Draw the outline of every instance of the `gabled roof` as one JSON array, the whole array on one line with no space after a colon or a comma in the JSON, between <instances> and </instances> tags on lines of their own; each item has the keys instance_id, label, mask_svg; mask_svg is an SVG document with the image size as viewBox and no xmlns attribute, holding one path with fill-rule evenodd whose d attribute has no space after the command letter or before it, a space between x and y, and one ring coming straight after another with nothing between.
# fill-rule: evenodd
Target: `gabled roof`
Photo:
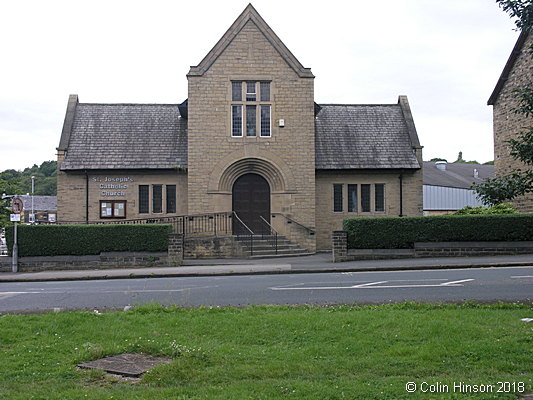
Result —
<instances>
[{"instance_id":1,"label":"gabled roof","mask_svg":"<svg viewBox=\"0 0 533 400\"><path fill-rule=\"evenodd\" d=\"M66 152L65 159L61 166L61 170L133 169L168 169L185 168L187 164L187 120L180 118L179 105L151 104L88 104L80 103L72 104L68 106L75 107L74 111L68 108L67 115L72 114L70 128L65 126L60 144ZM67 117L64 124L67 125Z\"/></svg>"},{"instance_id":2,"label":"gabled roof","mask_svg":"<svg viewBox=\"0 0 533 400\"><path fill-rule=\"evenodd\" d=\"M494 105L497 100L498 96L509 76L512 70L517 59L520 54L528 36L528 32L524 30L520 34L498 81L487 103L489 105Z\"/></svg>"},{"instance_id":3,"label":"gabled roof","mask_svg":"<svg viewBox=\"0 0 533 400\"><path fill-rule=\"evenodd\" d=\"M435 162L429 162L425 161L423 171L423 185L450 187L456 188L469 189L473 183L482 183L485 179L494 177L494 165L488 165L461 163L451 163L443 164L446 169L442 170L438 169ZM477 179L474 174L476 169L478 173Z\"/></svg>"},{"instance_id":4,"label":"gabled roof","mask_svg":"<svg viewBox=\"0 0 533 400\"><path fill-rule=\"evenodd\" d=\"M316 169L417 169L421 168L415 152L420 146L413 122L402 108L403 95L398 104L372 105L356 105L320 104L321 108L315 119L315 137Z\"/></svg>"},{"instance_id":5,"label":"gabled roof","mask_svg":"<svg viewBox=\"0 0 533 400\"><path fill-rule=\"evenodd\" d=\"M57 211L57 196L33 196L33 211ZM24 209L26 213L31 213L32 207L32 195L23 195L19 197L23 200Z\"/></svg>"},{"instance_id":6,"label":"gabled roof","mask_svg":"<svg viewBox=\"0 0 533 400\"><path fill-rule=\"evenodd\" d=\"M197 66L192 66L187 76L202 76L211 66L249 21L252 21L281 56L294 71L302 78L315 78L309 68L304 68L302 65L284 44L250 3L246 8L212 49Z\"/></svg>"}]
</instances>

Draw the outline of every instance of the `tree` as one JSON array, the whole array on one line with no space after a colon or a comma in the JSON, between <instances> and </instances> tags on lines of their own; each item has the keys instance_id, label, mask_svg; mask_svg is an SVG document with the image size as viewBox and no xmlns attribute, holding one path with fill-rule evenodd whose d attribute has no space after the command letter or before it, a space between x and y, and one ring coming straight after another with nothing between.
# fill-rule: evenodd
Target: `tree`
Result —
<instances>
[{"instance_id":1,"label":"tree","mask_svg":"<svg viewBox=\"0 0 533 400\"><path fill-rule=\"evenodd\" d=\"M56 195L56 175L57 161L45 161L40 166L34 165L21 171L11 169L0 172L0 224L0 228L8 224L10 211L9 211L11 202L9 199L2 201L1 196L4 193L10 195L31 193L31 176L35 176L35 195Z\"/></svg>"},{"instance_id":2,"label":"tree","mask_svg":"<svg viewBox=\"0 0 533 400\"><path fill-rule=\"evenodd\" d=\"M533 124L516 133L516 138L505 142L509 144L511 157L520 161L528 167L527 169L517 168L507 175L486 180L485 182L473 185L472 189L476 191L480 200L487 205L493 205L508 201L525 194L533 192ZM496 0L500 7L512 17L516 19L515 23L518 29L529 33L533 32L533 0ZM512 111L528 118L533 117L533 82L529 82L526 86L513 91L519 105ZM533 46L529 51L533 58Z\"/></svg>"},{"instance_id":3,"label":"tree","mask_svg":"<svg viewBox=\"0 0 533 400\"><path fill-rule=\"evenodd\" d=\"M463 159L463 155L462 151L459 151L457 160L453 162L456 163L474 164L480 164L475 160L467 161Z\"/></svg>"}]
</instances>

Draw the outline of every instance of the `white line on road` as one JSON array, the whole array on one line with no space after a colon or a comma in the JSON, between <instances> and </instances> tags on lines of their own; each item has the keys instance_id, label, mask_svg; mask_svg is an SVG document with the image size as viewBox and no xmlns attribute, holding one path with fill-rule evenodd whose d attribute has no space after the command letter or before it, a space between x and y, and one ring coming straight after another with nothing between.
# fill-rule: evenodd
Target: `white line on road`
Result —
<instances>
[{"instance_id":1,"label":"white line on road","mask_svg":"<svg viewBox=\"0 0 533 400\"><path fill-rule=\"evenodd\" d=\"M445 282L438 284L422 284L400 285L383 285L390 282L398 282L396 281L383 281L371 282L364 284L349 286L336 286L314 287L271 287L268 289L277 291L290 290L335 290L358 289L379 289L402 288L418 288L441 287L464 287L463 283L474 281L474 279L466 279L462 280ZM406 280L402 280L401 282L406 282ZM413 282L419 282L418 280Z\"/></svg>"},{"instance_id":2,"label":"white line on road","mask_svg":"<svg viewBox=\"0 0 533 400\"><path fill-rule=\"evenodd\" d=\"M442 283L441 286L455 286L461 283L472 281L475 279L465 279L463 280L454 281L450 282Z\"/></svg>"},{"instance_id":3,"label":"white line on road","mask_svg":"<svg viewBox=\"0 0 533 400\"><path fill-rule=\"evenodd\" d=\"M112 290L96 290L90 291L78 292L72 289L68 290L47 290L46 292L40 291L31 291L9 292L0 292L0 298L3 296L9 296L25 294L77 294L81 293L85 294L90 293L104 293L108 294L115 293L122 293L126 294L137 293L164 292L178 292L201 289L209 289L214 288L219 286L205 286L201 287L188 287L176 289L134 289Z\"/></svg>"},{"instance_id":4,"label":"white line on road","mask_svg":"<svg viewBox=\"0 0 533 400\"><path fill-rule=\"evenodd\" d=\"M533 278L533 276L511 276L511 279L528 279Z\"/></svg>"},{"instance_id":5,"label":"white line on road","mask_svg":"<svg viewBox=\"0 0 533 400\"><path fill-rule=\"evenodd\" d=\"M380 281L378 282L373 282L357 285L351 286L351 288L361 288L368 287L370 286L383 284L389 282L387 281Z\"/></svg>"}]
</instances>

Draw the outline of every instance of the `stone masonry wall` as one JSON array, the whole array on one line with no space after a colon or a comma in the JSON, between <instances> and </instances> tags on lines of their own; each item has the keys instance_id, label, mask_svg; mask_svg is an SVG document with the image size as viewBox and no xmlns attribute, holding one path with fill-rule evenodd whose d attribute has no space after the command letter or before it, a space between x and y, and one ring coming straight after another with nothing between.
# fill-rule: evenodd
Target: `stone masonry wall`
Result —
<instances>
[{"instance_id":1,"label":"stone masonry wall","mask_svg":"<svg viewBox=\"0 0 533 400\"><path fill-rule=\"evenodd\" d=\"M140 253L120 252L115 252L111 253L101 253L100 255L78 256L22 257L18 258L18 272L61 270L105 269L141 267L160 267L168 265L168 256L166 252L158 253L138 252ZM11 257L0 257L0 272L12 272Z\"/></svg>"},{"instance_id":2,"label":"stone masonry wall","mask_svg":"<svg viewBox=\"0 0 533 400\"><path fill-rule=\"evenodd\" d=\"M399 171L389 173L328 171L317 171L316 177L317 231L317 250L331 250L331 231L342 230L342 223L345 218L368 217L398 217L400 213L400 188ZM372 212L366 213L360 212L348 212L347 184L385 184L385 212ZM403 172L403 216L422 216L422 170L417 170L411 173ZM343 212L333 212L333 184L343 184ZM371 207L373 211L374 199L373 188L371 194Z\"/></svg>"},{"instance_id":3,"label":"stone masonry wall","mask_svg":"<svg viewBox=\"0 0 533 400\"><path fill-rule=\"evenodd\" d=\"M188 259L231 258L244 258L244 253L241 245L231 236L220 236L218 237L189 237L185 239L184 253L184 257Z\"/></svg>"},{"instance_id":4,"label":"stone masonry wall","mask_svg":"<svg viewBox=\"0 0 533 400\"><path fill-rule=\"evenodd\" d=\"M221 175L236 161L248 158L260 159L272 165L286 185L272 194L271 212L286 213L306 226L315 227L315 190L314 107L313 78L301 78L279 54L251 19L205 73L201 76L189 76L188 177L189 213L205 213L231 210L231 187L221 191L217 183L210 189L210 180ZM272 137L231 137L231 85L232 81L270 81L272 110L271 119ZM279 119L284 119L285 127L279 127ZM275 185L270 181L271 190Z\"/></svg>"},{"instance_id":5,"label":"stone masonry wall","mask_svg":"<svg viewBox=\"0 0 533 400\"><path fill-rule=\"evenodd\" d=\"M123 171L112 171L96 172L90 171L88 175L89 193L89 221L100 221L100 200L126 200L126 218L131 219L182 215L187 214L187 173L179 171L160 172L144 171L139 172ZM86 220L86 177L85 173L58 171L58 183L57 187L58 205L58 222L77 222ZM152 213L152 187L155 183L163 185L162 213ZM150 212L145 214L139 214L139 185L149 185L149 206ZM176 185L176 213L166 214L166 185ZM123 189L105 189L100 185L111 184L117 184L117 182L105 182L106 178L114 179L119 178L131 179L123 184L127 187ZM125 194L118 196L106 196L103 192L120 192Z\"/></svg>"},{"instance_id":6,"label":"stone masonry wall","mask_svg":"<svg viewBox=\"0 0 533 400\"><path fill-rule=\"evenodd\" d=\"M533 60L530 51L530 47L533 43L533 34L530 34L520 53L515 62L514 66L509 75L508 79L504 85L493 108L494 140L495 172L496 176L501 176L509 173L514 169L519 168L526 169L528 167L512 158L509 153L509 145L504 142L516 137L516 133L522 130L523 127L531 127L533 124L533 116L526 117L523 115L515 114L512 109L518 106L513 90L518 89L527 85L531 86L533 79ZM519 211L524 212L533 212L533 193L529 193L528 195L517 198L513 202Z\"/></svg>"},{"instance_id":7,"label":"stone masonry wall","mask_svg":"<svg viewBox=\"0 0 533 400\"><path fill-rule=\"evenodd\" d=\"M508 255L533 254L533 242L530 241L518 242L420 242L414 244L414 249L347 249L347 232L343 231L334 231L332 234L332 262L341 262L363 260L372 260L406 258L449 257L489 256Z\"/></svg>"}]
</instances>

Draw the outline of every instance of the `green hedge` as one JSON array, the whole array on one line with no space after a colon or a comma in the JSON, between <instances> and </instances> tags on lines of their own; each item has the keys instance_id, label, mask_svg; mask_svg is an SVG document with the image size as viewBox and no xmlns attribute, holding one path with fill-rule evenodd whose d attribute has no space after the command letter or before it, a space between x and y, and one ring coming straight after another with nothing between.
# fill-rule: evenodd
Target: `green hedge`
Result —
<instances>
[{"instance_id":1,"label":"green hedge","mask_svg":"<svg viewBox=\"0 0 533 400\"><path fill-rule=\"evenodd\" d=\"M481 241L533 241L533 215L517 215L495 215L461 216L414 217L394 218L368 218L346 219L343 223L344 230L348 232L348 248L413 248L415 242Z\"/></svg>"},{"instance_id":2,"label":"green hedge","mask_svg":"<svg viewBox=\"0 0 533 400\"><path fill-rule=\"evenodd\" d=\"M139 252L158 252L167 251L168 245L168 235L171 231L171 225L150 224L144 225L120 225L111 224L107 225L37 225L33 226L23 225L18 225L18 246L19 256L91 255L98 254L102 252L118 252L122 251ZM10 255L12 250L13 240L13 227L6 227L6 237Z\"/></svg>"}]
</instances>

